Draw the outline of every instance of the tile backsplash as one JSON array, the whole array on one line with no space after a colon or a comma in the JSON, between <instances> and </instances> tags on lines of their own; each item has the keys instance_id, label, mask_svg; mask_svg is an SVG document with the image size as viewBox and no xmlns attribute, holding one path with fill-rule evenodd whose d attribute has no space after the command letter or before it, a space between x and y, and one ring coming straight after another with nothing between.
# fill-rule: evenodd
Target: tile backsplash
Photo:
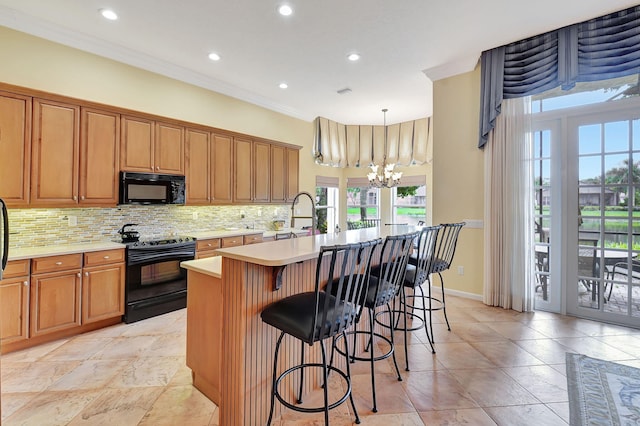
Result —
<instances>
[{"instance_id":1,"label":"tile backsplash","mask_svg":"<svg viewBox=\"0 0 640 426\"><path fill-rule=\"evenodd\" d=\"M139 231L142 239L148 239L164 237L171 235L187 235L191 232L218 230L232 227L265 230L273 229L273 220L284 220L285 226L290 226L290 205L226 206L190 206L162 205L146 206L125 205L112 208L77 208L9 209L10 235L10 247L17 248L62 244L88 243L106 241L121 241L117 232L125 223L138 223L134 229Z\"/></svg>"}]
</instances>

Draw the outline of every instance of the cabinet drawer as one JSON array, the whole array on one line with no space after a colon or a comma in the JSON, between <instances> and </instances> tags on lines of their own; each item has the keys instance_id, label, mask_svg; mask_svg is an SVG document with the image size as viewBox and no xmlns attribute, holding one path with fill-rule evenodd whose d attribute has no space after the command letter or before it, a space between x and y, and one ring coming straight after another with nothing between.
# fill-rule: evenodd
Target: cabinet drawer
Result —
<instances>
[{"instance_id":1,"label":"cabinet drawer","mask_svg":"<svg viewBox=\"0 0 640 426\"><path fill-rule=\"evenodd\" d=\"M219 248L220 248L221 241L217 238L213 239L209 239L201 240L196 241L196 251L211 250Z\"/></svg>"},{"instance_id":2,"label":"cabinet drawer","mask_svg":"<svg viewBox=\"0 0 640 426\"><path fill-rule=\"evenodd\" d=\"M207 250L203 251L197 251L195 257L195 259L201 259L214 257L218 255L215 250L205 251Z\"/></svg>"},{"instance_id":3,"label":"cabinet drawer","mask_svg":"<svg viewBox=\"0 0 640 426\"><path fill-rule=\"evenodd\" d=\"M33 259L32 266L32 272L33 274L68 270L81 268L82 264L82 254L72 254L70 255L65 255L46 257Z\"/></svg>"},{"instance_id":4,"label":"cabinet drawer","mask_svg":"<svg viewBox=\"0 0 640 426\"><path fill-rule=\"evenodd\" d=\"M114 250L109 250L90 252L84 254L84 266L87 267L115 263L124 262L124 249L112 249Z\"/></svg>"},{"instance_id":5,"label":"cabinet drawer","mask_svg":"<svg viewBox=\"0 0 640 426\"><path fill-rule=\"evenodd\" d=\"M3 273L3 279L25 276L29 276L29 268L30 262L27 258L26 260L22 260L10 261L7 264L5 269Z\"/></svg>"},{"instance_id":6,"label":"cabinet drawer","mask_svg":"<svg viewBox=\"0 0 640 426\"><path fill-rule=\"evenodd\" d=\"M245 235L243 238L243 244L247 245L250 244L260 243L264 240L262 234L254 234L252 235Z\"/></svg>"},{"instance_id":7,"label":"cabinet drawer","mask_svg":"<svg viewBox=\"0 0 640 426\"><path fill-rule=\"evenodd\" d=\"M237 236L233 237L226 237L221 239L221 248L225 248L243 245L243 237L241 236Z\"/></svg>"}]
</instances>

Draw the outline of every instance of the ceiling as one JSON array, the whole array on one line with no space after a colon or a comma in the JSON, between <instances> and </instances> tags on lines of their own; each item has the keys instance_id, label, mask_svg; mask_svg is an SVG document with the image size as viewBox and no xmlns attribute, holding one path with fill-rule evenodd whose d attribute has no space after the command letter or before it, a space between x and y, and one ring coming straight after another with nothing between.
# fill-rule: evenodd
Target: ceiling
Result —
<instances>
[{"instance_id":1,"label":"ceiling","mask_svg":"<svg viewBox=\"0 0 640 426\"><path fill-rule=\"evenodd\" d=\"M381 108L388 108L387 123L406 121L432 115L432 81L472 70L483 50L636 5L634 0L539 0L535 1L491 0L347 0L225 0L0 0L0 25L22 31L228 95L295 117L310 121L319 115L345 124L383 124ZM120 16L117 21L106 21L97 11L102 8L111 8ZM284 2L292 6L293 14L287 17L279 15L276 8ZM347 61L347 54L357 51L362 57L356 62ZM222 58L214 63L206 56L215 50ZM343 88L352 89L349 94L337 94ZM289 85L287 89L278 88L283 81Z\"/></svg>"}]
</instances>

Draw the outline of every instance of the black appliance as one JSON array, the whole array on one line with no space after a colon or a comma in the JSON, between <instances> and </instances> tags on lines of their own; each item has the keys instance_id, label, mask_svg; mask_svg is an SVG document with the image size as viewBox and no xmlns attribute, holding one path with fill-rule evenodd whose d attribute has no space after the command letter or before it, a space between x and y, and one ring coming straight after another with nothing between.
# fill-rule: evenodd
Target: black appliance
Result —
<instances>
[{"instance_id":1,"label":"black appliance","mask_svg":"<svg viewBox=\"0 0 640 426\"><path fill-rule=\"evenodd\" d=\"M194 259L196 246L195 239L187 237L148 241L140 241L127 244L126 253L126 266L125 313L123 319L125 323L130 323L186 307L187 284L186 271L180 267L180 262Z\"/></svg>"},{"instance_id":2,"label":"black appliance","mask_svg":"<svg viewBox=\"0 0 640 426\"><path fill-rule=\"evenodd\" d=\"M181 175L174 175L128 172L120 171L119 200L119 204L185 204L185 176Z\"/></svg>"},{"instance_id":3,"label":"black appliance","mask_svg":"<svg viewBox=\"0 0 640 426\"><path fill-rule=\"evenodd\" d=\"M1 281L3 272L6 267L8 259L9 243L9 231L8 214L5 202L0 198L0 213L2 217L2 221L0 226L2 226L2 231L1 235L2 239L2 243L0 275L0 279Z\"/></svg>"}]
</instances>

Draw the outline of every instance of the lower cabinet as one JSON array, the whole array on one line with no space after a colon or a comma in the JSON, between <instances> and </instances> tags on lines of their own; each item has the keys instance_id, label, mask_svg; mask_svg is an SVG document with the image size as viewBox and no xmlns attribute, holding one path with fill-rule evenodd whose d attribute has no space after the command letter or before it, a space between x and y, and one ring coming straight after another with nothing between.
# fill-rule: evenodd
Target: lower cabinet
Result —
<instances>
[{"instance_id":1,"label":"lower cabinet","mask_svg":"<svg viewBox=\"0 0 640 426\"><path fill-rule=\"evenodd\" d=\"M124 288L125 264L114 264L114 265L85 268L83 273L82 294L82 323L85 324L122 315L124 314Z\"/></svg>"},{"instance_id":2,"label":"lower cabinet","mask_svg":"<svg viewBox=\"0 0 640 426\"><path fill-rule=\"evenodd\" d=\"M4 279L0 281L0 301L2 304L0 311L0 345L4 345L8 343L19 342L28 339L29 323L29 276L30 260L21 260L8 262L4 275Z\"/></svg>"},{"instance_id":3,"label":"lower cabinet","mask_svg":"<svg viewBox=\"0 0 640 426\"><path fill-rule=\"evenodd\" d=\"M80 269L61 272L32 275L31 296L31 318L30 337L34 337L76 327L81 325L80 309L81 274Z\"/></svg>"},{"instance_id":4,"label":"lower cabinet","mask_svg":"<svg viewBox=\"0 0 640 426\"><path fill-rule=\"evenodd\" d=\"M112 319L111 323L119 322L124 310L125 265L124 260L124 249L115 249L79 254L53 256L9 262L3 279L0 283L0 341L3 353L27 347L61 337L75 334L108 325L109 323L97 324L99 321Z\"/></svg>"}]
</instances>

